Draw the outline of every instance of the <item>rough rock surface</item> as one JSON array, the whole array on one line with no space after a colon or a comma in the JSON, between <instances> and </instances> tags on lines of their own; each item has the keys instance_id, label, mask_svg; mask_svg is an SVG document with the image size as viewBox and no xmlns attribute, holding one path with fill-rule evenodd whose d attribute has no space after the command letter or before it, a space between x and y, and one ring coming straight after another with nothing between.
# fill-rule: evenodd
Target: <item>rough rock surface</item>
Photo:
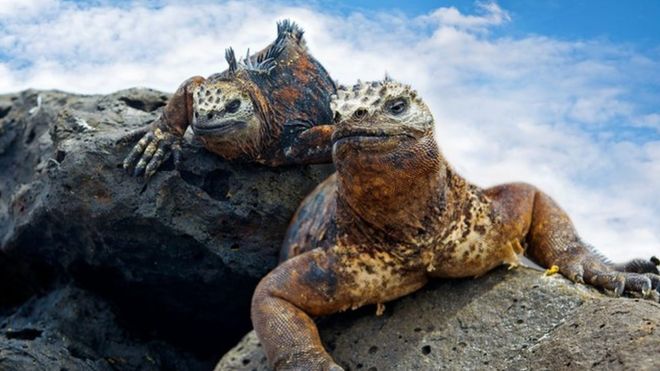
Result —
<instances>
[{"instance_id":1,"label":"rough rock surface","mask_svg":"<svg viewBox=\"0 0 660 371\"><path fill-rule=\"evenodd\" d=\"M486 369L509 370L544 370L623 369L660 370L660 304L648 300L607 297L590 288L574 284L558 275L544 277L543 272L528 268L500 269L477 279L435 281L419 292L388 304L384 315L377 317L373 306L324 318L319 325L322 338L327 348L339 363L348 370L384 371L389 370ZM220 361L215 370L268 370L263 353L252 331Z\"/></svg>"},{"instance_id":2,"label":"rough rock surface","mask_svg":"<svg viewBox=\"0 0 660 371\"><path fill-rule=\"evenodd\" d=\"M184 161L178 172L169 161L149 182L126 175L119 164L135 142L116 142L126 133L155 119L168 98L167 94L147 89L131 89L108 95L84 96L52 91L27 91L17 94L0 96L0 280L0 317L12 314L10 310L37 292L42 294L71 281L109 301L124 326L134 332L156 339L163 339L202 358L215 361L249 329L249 304L253 288L261 277L276 265L279 247L289 219L304 196L333 170L330 166L271 168L254 164L227 163L191 141L184 148Z\"/></svg>"},{"instance_id":3,"label":"rough rock surface","mask_svg":"<svg viewBox=\"0 0 660 371\"><path fill-rule=\"evenodd\" d=\"M39 371L62 370L108 371L117 370L157 370L164 369L189 370L193 369L208 370L208 366L191 355L180 351L163 342L135 338L117 325L115 317L109 305L92 293L72 286L66 286L41 297L33 298L20 307L16 312L0 321L0 370L22 370Z\"/></svg>"}]
</instances>

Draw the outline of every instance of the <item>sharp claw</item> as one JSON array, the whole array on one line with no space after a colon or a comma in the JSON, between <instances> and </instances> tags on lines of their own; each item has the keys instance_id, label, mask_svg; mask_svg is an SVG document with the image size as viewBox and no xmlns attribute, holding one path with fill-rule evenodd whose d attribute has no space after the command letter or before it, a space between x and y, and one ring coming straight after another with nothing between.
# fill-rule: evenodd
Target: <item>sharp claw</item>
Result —
<instances>
[{"instance_id":1,"label":"sharp claw","mask_svg":"<svg viewBox=\"0 0 660 371\"><path fill-rule=\"evenodd\" d=\"M146 171L144 177L145 181L150 179L155 173L156 171L154 170L152 171Z\"/></svg>"},{"instance_id":2,"label":"sharp claw","mask_svg":"<svg viewBox=\"0 0 660 371\"><path fill-rule=\"evenodd\" d=\"M620 274L616 277L615 281L619 281L615 283L614 293L616 297L621 296L624 291L625 287L625 276L624 276Z\"/></svg>"},{"instance_id":3,"label":"sharp claw","mask_svg":"<svg viewBox=\"0 0 660 371\"><path fill-rule=\"evenodd\" d=\"M578 265L574 267L574 272L573 281L578 283L583 284L585 283L584 276L584 269L582 265L578 263Z\"/></svg>"},{"instance_id":4,"label":"sharp claw","mask_svg":"<svg viewBox=\"0 0 660 371\"><path fill-rule=\"evenodd\" d=\"M649 278L647 281L645 281L641 291L644 296L647 297L649 296L652 290L652 283Z\"/></svg>"},{"instance_id":5,"label":"sharp claw","mask_svg":"<svg viewBox=\"0 0 660 371\"><path fill-rule=\"evenodd\" d=\"M123 168L130 174L132 167L136 160L142 156L147 148L152 144L153 135L151 133L147 133L147 134L143 136L133 148L129 154L128 154L123 163Z\"/></svg>"},{"instance_id":6,"label":"sharp claw","mask_svg":"<svg viewBox=\"0 0 660 371\"><path fill-rule=\"evenodd\" d=\"M137 177L141 175L144 171L146 166L146 161L144 157L142 158L141 158L134 170L133 175L133 176Z\"/></svg>"}]
</instances>

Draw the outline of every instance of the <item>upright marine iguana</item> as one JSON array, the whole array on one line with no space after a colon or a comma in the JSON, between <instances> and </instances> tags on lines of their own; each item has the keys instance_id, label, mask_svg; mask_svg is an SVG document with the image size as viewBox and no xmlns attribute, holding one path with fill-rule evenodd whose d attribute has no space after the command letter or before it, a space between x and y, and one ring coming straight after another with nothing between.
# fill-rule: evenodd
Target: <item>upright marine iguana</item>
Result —
<instances>
[{"instance_id":1,"label":"upright marine iguana","mask_svg":"<svg viewBox=\"0 0 660 371\"><path fill-rule=\"evenodd\" d=\"M294 164L329 163L331 159L332 114L329 105L331 95L336 91L335 84L321 64L308 53L302 30L295 23L285 20L277 23L277 39L263 50L253 55L247 54L244 59L237 61L232 48L227 49L226 56L229 69L206 78L196 76L184 81L167 103L161 116L148 127L127 136L124 140L144 134L126 158L123 165L126 170L137 176L143 173L149 178L173 151L175 164L180 161L181 140L188 126L207 149L227 159L253 161L271 166Z\"/></svg>"},{"instance_id":2,"label":"upright marine iguana","mask_svg":"<svg viewBox=\"0 0 660 371\"><path fill-rule=\"evenodd\" d=\"M294 218L284 245L283 258L295 256L285 261L261 281L254 294L252 304L252 322L270 363L278 370L341 370L322 346L316 326L311 317L325 315L369 304L377 304L380 313L383 303L419 290L431 278L440 277L447 278L479 276L502 264L516 265L521 252L543 267L553 267L575 282L586 283L620 295L624 290L657 298L660 282L655 260L637 260L617 268L608 265L579 238L569 218L552 199L530 184L513 183L482 190L459 176L444 159L433 137L434 118L422 99L407 86L387 79L383 82L364 83L345 90L341 88L331 104L337 120L333 137L333 157L337 172L322 184L306 199Z\"/></svg>"}]
</instances>

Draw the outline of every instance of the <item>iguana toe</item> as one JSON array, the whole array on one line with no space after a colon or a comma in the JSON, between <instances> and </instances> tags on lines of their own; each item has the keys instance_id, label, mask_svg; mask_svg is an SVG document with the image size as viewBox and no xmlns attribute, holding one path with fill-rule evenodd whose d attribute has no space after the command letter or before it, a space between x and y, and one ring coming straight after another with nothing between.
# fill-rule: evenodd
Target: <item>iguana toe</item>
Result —
<instances>
[{"instance_id":1,"label":"iguana toe","mask_svg":"<svg viewBox=\"0 0 660 371\"><path fill-rule=\"evenodd\" d=\"M640 293L643 297L647 297L651 293L652 287L652 283L650 279L644 275L636 273L623 273L625 280L625 291L633 293Z\"/></svg>"},{"instance_id":2,"label":"iguana toe","mask_svg":"<svg viewBox=\"0 0 660 371\"><path fill-rule=\"evenodd\" d=\"M586 283L604 290L609 294L615 296L619 296L623 293L626 286L626 278L624 273L614 271L610 271L603 267L602 264L594 263L588 263L583 265L584 273L584 279Z\"/></svg>"},{"instance_id":3,"label":"iguana toe","mask_svg":"<svg viewBox=\"0 0 660 371\"><path fill-rule=\"evenodd\" d=\"M584 269L580 261L576 261L578 262L565 263L558 266L560 273L574 282L583 284L585 283L584 278ZM546 275L548 275L548 271L553 271L552 268L556 266L554 264L551 268L546 271Z\"/></svg>"},{"instance_id":4,"label":"iguana toe","mask_svg":"<svg viewBox=\"0 0 660 371\"><path fill-rule=\"evenodd\" d=\"M124 169L130 174L134 171L135 162L143 156L143 153L152 140L154 136L149 132L143 136L133 148L124 160L123 165Z\"/></svg>"},{"instance_id":5,"label":"iguana toe","mask_svg":"<svg viewBox=\"0 0 660 371\"><path fill-rule=\"evenodd\" d=\"M660 275L651 273L645 273L644 276L648 278L651 282L651 288L659 293L660 293Z\"/></svg>"},{"instance_id":6,"label":"iguana toe","mask_svg":"<svg viewBox=\"0 0 660 371\"><path fill-rule=\"evenodd\" d=\"M119 137L115 142L115 144L122 144L134 142L137 139L142 137L150 130L150 126L144 126L137 129L135 129Z\"/></svg>"},{"instance_id":7,"label":"iguana toe","mask_svg":"<svg viewBox=\"0 0 660 371\"><path fill-rule=\"evenodd\" d=\"M171 153L171 140L165 140L158 143L158 148L148 164L145 169L145 178L148 179L155 173L160 165L168 159Z\"/></svg>"}]
</instances>

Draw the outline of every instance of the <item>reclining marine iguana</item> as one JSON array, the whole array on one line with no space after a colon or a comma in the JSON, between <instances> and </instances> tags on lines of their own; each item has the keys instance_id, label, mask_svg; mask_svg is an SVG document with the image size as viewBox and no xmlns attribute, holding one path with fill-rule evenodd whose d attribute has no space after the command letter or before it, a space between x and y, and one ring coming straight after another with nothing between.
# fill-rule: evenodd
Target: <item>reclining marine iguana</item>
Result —
<instances>
[{"instance_id":1,"label":"reclining marine iguana","mask_svg":"<svg viewBox=\"0 0 660 371\"><path fill-rule=\"evenodd\" d=\"M291 164L330 163L331 156L332 113L329 106L330 98L336 90L334 82L321 64L309 54L303 36L303 30L288 20L277 23L277 39L263 50L253 55L247 54L244 59L237 61L232 48L227 49L226 54L229 69L205 79L199 75L184 81L167 103L161 116L149 126L128 135L122 140L129 140L139 135L145 134L125 159L123 167L137 177L143 173L149 178L173 151L175 166L179 163L182 138L188 126L208 150L228 160L252 161L272 166Z\"/></svg>"},{"instance_id":2,"label":"reclining marine iguana","mask_svg":"<svg viewBox=\"0 0 660 371\"><path fill-rule=\"evenodd\" d=\"M383 303L419 290L432 277L450 278L479 276L502 264L517 265L519 254L525 252L528 257L544 267L556 266L561 273L573 281L588 284L619 294L625 291L658 298L660 278L655 257L650 261L638 260L616 267L607 264L579 238L569 218L552 199L531 185L516 183L481 189L460 177L444 159L433 137L434 119L422 99L407 86L386 79L382 82L359 84L348 90L341 89L331 104L337 120L333 141L333 157L337 172L318 187L303 203L293 220L283 247L283 258L289 258L262 280L254 293L252 304L252 322L270 363L278 370L342 370L324 349L311 316L321 316L369 304L377 304L382 314Z\"/></svg>"}]
</instances>

